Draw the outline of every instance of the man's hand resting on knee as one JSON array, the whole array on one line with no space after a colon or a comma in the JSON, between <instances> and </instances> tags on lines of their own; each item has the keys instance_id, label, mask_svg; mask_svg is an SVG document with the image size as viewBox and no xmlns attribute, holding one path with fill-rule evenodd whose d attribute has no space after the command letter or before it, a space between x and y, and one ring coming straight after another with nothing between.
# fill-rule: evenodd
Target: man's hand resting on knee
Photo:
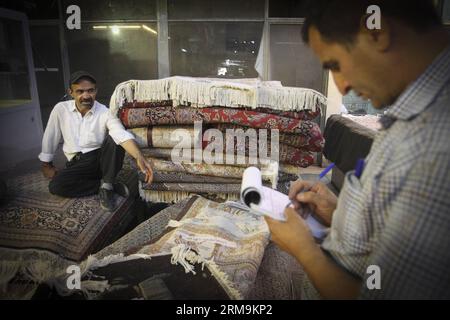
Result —
<instances>
[{"instance_id":1,"label":"man's hand resting on knee","mask_svg":"<svg viewBox=\"0 0 450 320\"><path fill-rule=\"evenodd\" d=\"M295 210L299 209L301 204L311 205L310 206L313 212L322 222L328 226L331 226L332 215L337 205L337 198L323 183L311 181L296 181L290 185L289 197L294 205Z\"/></svg>"},{"instance_id":2,"label":"man's hand resting on knee","mask_svg":"<svg viewBox=\"0 0 450 320\"><path fill-rule=\"evenodd\" d=\"M56 169L51 162L42 162L41 170L45 178L51 179L56 175L57 171Z\"/></svg>"}]
</instances>

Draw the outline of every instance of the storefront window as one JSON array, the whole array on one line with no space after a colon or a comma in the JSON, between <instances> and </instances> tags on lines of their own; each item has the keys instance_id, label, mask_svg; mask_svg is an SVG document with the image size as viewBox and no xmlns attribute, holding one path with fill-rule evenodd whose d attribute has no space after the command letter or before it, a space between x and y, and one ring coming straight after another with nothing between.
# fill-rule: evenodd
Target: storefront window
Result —
<instances>
[{"instance_id":1,"label":"storefront window","mask_svg":"<svg viewBox=\"0 0 450 320\"><path fill-rule=\"evenodd\" d=\"M79 5L81 12L81 21L102 20L156 20L157 16L156 12L156 0L98 0L94 1L90 0L63 0L63 8L66 8L71 5Z\"/></svg>"},{"instance_id":2,"label":"storefront window","mask_svg":"<svg viewBox=\"0 0 450 320\"><path fill-rule=\"evenodd\" d=\"M265 1L259 0L248 0L244 1L240 0L182 0L168 0L168 18L171 19L228 19L264 19L264 7Z\"/></svg>"},{"instance_id":3,"label":"storefront window","mask_svg":"<svg viewBox=\"0 0 450 320\"><path fill-rule=\"evenodd\" d=\"M116 24L102 23L92 24L94 23L83 24L81 30L66 31L71 72L78 70L85 70L96 76L99 89L97 99L101 102L107 104L117 84L130 79L154 79L158 77L157 66L157 28L155 23L134 22Z\"/></svg>"},{"instance_id":4,"label":"storefront window","mask_svg":"<svg viewBox=\"0 0 450 320\"><path fill-rule=\"evenodd\" d=\"M169 25L169 44L171 71L171 75L178 75L208 77L242 78L247 77L257 77L258 75L254 67L262 35L263 23L255 22L229 22L225 23L215 22L171 22Z\"/></svg>"},{"instance_id":5,"label":"storefront window","mask_svg":"<svg viewBox=\"0 0 450 320\"><path fill-rule=\"evenodd\" d=\"M22 22L18 21L14 21L6 18L0 18L0 90L1 94L0 99L0 107L12 107L25 104L31 101L29 77L25 47L24 36L22 26Z\"/></svg>"}]
</instances>

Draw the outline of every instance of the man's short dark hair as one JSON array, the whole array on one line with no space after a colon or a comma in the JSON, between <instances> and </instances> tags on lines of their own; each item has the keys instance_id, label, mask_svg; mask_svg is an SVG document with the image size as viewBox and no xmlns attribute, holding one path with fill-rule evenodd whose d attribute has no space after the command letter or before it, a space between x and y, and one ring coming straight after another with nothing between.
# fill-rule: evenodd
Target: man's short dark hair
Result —
<instances>
[{"instance_id":1,"label":"man's short dark hair","mask_svg":"<svg viewBox=\"0 0 450 320\"><path fill-rule=\"evenodd\" d=\"M349 45L353 44L360 27L361 18L367 14L367 8L371 5L377 5L380 7L381 15L401 21L418 32L423 32L442 24L432 0L306 0L305 7L305 21L302 31L303 40L308 44L309 38L309 30L312 25L318 30L323 38L328 41Z\"/></svg>"}]
</instances>

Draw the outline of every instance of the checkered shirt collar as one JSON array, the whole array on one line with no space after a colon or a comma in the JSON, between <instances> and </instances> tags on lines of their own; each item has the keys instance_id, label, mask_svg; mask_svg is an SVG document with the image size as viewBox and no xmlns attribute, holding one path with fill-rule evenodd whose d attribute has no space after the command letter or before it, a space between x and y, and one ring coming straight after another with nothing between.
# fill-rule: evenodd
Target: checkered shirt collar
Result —
<instances>
[{"instance_id":1,"label":"checkered shirt collar","mask_svg":"<svg viewBox=\"0 0 450 320\"><path fill-rule=\"evenodd\" d=\"M389 107L384 115L390 118L404 120L408 120L413 118L425 110L432 102L443 87L450 79L450 47L447 47L433 62L418 79L408 86L406 90L401 94L394 104Z\"/></svg>"}]
</instances>

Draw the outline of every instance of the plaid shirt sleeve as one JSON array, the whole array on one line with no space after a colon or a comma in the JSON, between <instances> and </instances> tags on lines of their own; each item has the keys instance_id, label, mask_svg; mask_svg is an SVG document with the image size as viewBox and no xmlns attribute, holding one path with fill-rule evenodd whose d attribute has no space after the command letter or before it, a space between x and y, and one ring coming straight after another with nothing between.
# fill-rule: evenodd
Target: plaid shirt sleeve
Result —
<instances>
[{"instance_id":1,"label":"plaid shirt sleeve","mask_svg":"<svg viewBox=\"0 0 450 320\"><path fill-rule=\"evenodd\" d=\"M450 230L450 183L450 152L441 150L425 155L422 159L418 159L411 168L402 186L394 196L396 200L391 203L392 207L385 221L385 228L368 260L368 265L378 265L381 272L381 289L368 289L366 282L370 274L366 275L363 281L361 297L367 299L380 298L384 299L395 298L415 299L450 298Z\"/></svg>"}]
</instances>

